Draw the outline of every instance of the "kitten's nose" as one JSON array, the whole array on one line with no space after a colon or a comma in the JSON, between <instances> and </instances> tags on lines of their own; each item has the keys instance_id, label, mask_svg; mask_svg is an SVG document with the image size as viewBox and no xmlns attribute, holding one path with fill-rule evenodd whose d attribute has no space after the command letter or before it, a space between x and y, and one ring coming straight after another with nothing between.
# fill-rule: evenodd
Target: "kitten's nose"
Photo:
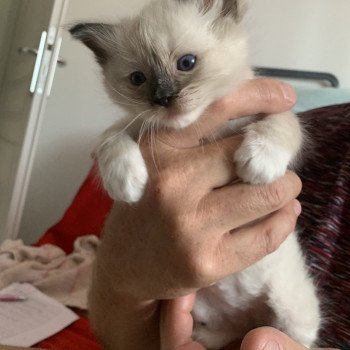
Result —
<instances>
[{"instance_id":1,"label":"kitten's nose","mask_svg":"<svg viewBox=\"0 0 350 350\"><path fill-rule=\"evenodd\" d=\"M155 103L161 106L165 107L169 107L173 98L172 96L163 96L159 98L155 97L154 99L154 103Z\"/></svg>"}]
</instances>

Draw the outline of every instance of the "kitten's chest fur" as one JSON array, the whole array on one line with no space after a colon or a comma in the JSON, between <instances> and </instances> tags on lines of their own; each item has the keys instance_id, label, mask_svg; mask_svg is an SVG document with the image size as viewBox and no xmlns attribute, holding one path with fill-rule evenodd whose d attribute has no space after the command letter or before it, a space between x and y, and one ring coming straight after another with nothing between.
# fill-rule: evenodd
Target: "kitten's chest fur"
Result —
<instances>
[{"instance_id":1,"label":"kitten's chest fur","mask_svg":"<svg viewBox=\"0 0 350 350\"><path fill-rule=\"evenodd\" d=\"M252 329L262 326L274 326L308 347L314 343L320 323L319 302L316 296L312 280L308 275L301 250L297 240L297 234L293 233L280 247L279 249L243 271L232 275L212 286L198 291L196 302L193 310L194 324L193 338L204 344L208 349L219 349L236 340L242 339Z\"/></svg>"}]
</instances>

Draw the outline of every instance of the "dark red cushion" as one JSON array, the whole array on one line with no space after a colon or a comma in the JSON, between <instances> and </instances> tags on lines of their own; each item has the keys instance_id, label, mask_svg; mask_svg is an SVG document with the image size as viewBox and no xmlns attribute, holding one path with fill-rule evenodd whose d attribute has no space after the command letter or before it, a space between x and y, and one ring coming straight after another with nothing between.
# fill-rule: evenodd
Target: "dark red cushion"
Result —
<instances>
[{"instance_id":1,"label":"dark red cushion","mask_svg":"<svg viewBox=\"0 0 350 350\"><path fill-rule=\"evenodd\" d=\"M350 350L350 270L349 266L350 256L350 104L318 109L304 113L301 117L306 123L313 145L301 168L300 175L303 181L303 191L300 197L303 207L303 212L299 221L302 230L300 239L306 253L312 272L316 279L322 301L325 322L321 333L321 344ZM38 244L52 243L61 247L68 253L72 250L73 243L77 237L90 234L100 235L104 221L111 207L112 203L100 186L93 169L83 184L71 205L60 222L54 226L39 240ZM80 320L58 334L42 342L38 346L49 349L86 350L100 349L93 337L87 319L83 317Z\"/></svg>"},{"instance_id":2,"label":"dark red cushion","mask_svg":"<svg viewBox=\"0 0 350 350\"><path fill-rule=\"evenodd\" d=\"M94 168L93 167L75 197L72 203L61 220L47 231L44 235L37 243L38 246L47 243L54 244L62 248L66 253L70 253L73 248L73 244L77 237L88 235L95 235L100 236L105 219L110 210L112 205L112 201L103 189Z\"/></svg>"},{"instance_id":3,"label":"dark red cushion","mask_svg":"<svg viewBox=\"0 0 350 350\"><path fill-rule=\"evenodd\" d=\"M87 318L81 315L80 319L73 323L73 324L62 331L47 339L37 344L36 347L45 349L60 350L102 350L101 346L97 342L90 328L89 322Z\"/></svg>"}]
</instances>

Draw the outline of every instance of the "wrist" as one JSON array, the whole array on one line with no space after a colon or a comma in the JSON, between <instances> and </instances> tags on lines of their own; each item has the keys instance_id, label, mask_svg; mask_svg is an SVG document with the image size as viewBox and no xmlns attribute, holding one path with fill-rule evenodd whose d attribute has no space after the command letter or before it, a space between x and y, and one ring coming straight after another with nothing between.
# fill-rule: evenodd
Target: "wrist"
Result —
<instances>
[{"instance_id":1,"label":"wrist","mask_svg":"<svg viewBox=\"0 0 350 350\"><path fill-rule=\"evenodd\" d=\"M102 339L109 346L105 349L126 350L141 350L148 349L153 350L158 350L160 346L159 333L159 316L160 302L156 300L140 300L126 293L105 288L95 284L96 280L94 280L91 290L90 297L90 314L91 323L98 339ZM113 334L109 334L111 329L114 329Z\"/></svg>"}]
</instances>

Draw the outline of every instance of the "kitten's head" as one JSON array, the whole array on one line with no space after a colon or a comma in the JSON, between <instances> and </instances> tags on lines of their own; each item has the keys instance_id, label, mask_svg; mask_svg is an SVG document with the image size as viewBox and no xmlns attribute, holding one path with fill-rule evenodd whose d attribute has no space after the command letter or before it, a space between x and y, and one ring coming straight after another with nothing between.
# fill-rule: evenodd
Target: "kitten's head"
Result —
<instances>
[{"instance_id":1,"label":"kitten's head","mask_svg":"<svg viewBox=\"0 0 350 350\"><path fill-rule=\"evenodd\" d=\"M114 101L134 114L141 114L140 118L152 119L162 125L180 128L188 125L195 121L209 104L226 94L250 75L246 54L246 39L240 26L243 13L244 0L158 0L149 4L138 16L125 19L114 25L96 23L78 24L69 30L73 36L80 40L94 52L96 58L103 70L107 91Z\"/></svg>"}]
</instances>

